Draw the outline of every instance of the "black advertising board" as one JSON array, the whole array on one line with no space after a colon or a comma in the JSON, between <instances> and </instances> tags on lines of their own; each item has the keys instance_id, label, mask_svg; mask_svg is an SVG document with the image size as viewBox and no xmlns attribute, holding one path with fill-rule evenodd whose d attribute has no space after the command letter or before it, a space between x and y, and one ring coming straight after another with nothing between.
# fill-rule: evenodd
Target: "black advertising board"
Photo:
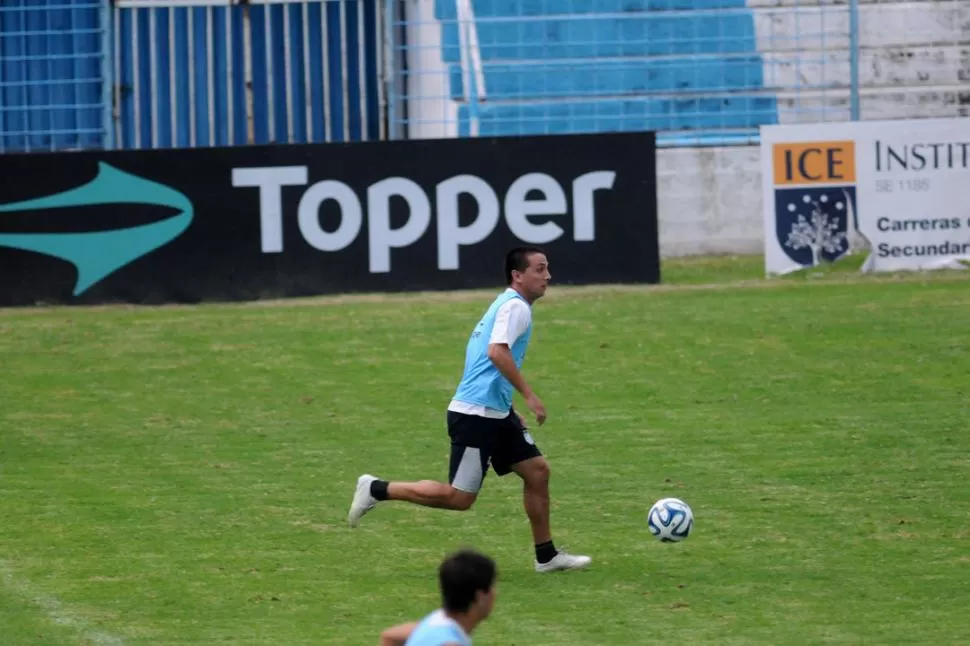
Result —
<instances>
[{"instance_id":1,"label":"black advertising board","mask_svg":"<svg viewBox=\"0 0 970 646\"><path fill-rule=\"evenodd\" d=\"M262 299L359 292L456 289L501 286L503 253L518 244L538 244L548 251L554 284L659 283L654 133L613 134L408 141L366 143L7 155L0 156L0 306L46 303L90 304L112 302L151 303Z\"/></svg>"}]
</instances>

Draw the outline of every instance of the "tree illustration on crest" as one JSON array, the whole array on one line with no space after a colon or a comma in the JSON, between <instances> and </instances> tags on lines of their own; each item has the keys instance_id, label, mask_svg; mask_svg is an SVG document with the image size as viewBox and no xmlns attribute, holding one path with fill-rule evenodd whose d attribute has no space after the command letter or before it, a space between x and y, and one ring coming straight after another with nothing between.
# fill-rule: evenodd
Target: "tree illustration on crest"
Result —
<instances>
[{"instance_id":1,"label":"tree illustration on crest","mask_svg":"<svg viewBox=\"0 0 970 646\"><path fill-rule=\"evenodd\" d=\"M812 255L812 266L817 266L821 259L821 251L831 254L836 253L841 247L846 238L845 232L838 231L839 217L830 218L822 211L818 202L812 201L814 207L809 220L800 214L788 236L786 246L796 250L810 248Z\"/></svg>"}]
</instances>

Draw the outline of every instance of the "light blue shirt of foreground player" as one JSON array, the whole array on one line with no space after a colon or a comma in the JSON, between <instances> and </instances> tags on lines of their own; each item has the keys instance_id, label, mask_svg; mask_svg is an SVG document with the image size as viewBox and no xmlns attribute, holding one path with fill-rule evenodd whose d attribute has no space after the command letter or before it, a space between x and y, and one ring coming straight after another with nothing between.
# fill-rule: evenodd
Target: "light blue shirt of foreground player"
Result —
<instances>
[{"instance_id":1,"label":"light blue shirt of foreground player","mask_svg":"<svg viewBox=\"0 0 970 646\"><path fill-rule=\"evenodd\" d=\"M509 346L517 367L521 369L532 332L532 316L531 307L520 294L509 287L495 299L473 331L467 345L464 374L448 409L455 412L483 417L503 419L509 415L512 401L513 387L488 358L488 348L490 344L505 344Z\"/></svg>"},{"instance_id":2,"label":"light blue shirt of foreground player","mask_svg":"<svg viewBox=\"0 0 970 646\"><path fill-rule=\"evenodd\" d=\"M446 615L444 611L440 609L431 613L421 620L405 643L405 646L472 646L472 641L470 637L458 623Z\"/></svg>"}]
</instances>

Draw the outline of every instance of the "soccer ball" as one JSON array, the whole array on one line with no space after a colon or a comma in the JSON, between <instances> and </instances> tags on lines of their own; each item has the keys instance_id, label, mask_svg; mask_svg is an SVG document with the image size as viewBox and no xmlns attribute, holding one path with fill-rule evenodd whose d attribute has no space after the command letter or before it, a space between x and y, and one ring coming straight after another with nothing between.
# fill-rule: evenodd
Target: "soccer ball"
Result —
<instances>
[{"instance_id":1,"label":"soccer ball","mask_svg":"<svg viewBox=\"0 0 970 646\"><path fill-rule=\"evenodd\" d=\"M648 525L650 532L662 542L678 542L688 538L693 526L693 512L688 504L678 498L664 498L656 502L651 508L648 515Z\"/></svg>"}]
</instances>

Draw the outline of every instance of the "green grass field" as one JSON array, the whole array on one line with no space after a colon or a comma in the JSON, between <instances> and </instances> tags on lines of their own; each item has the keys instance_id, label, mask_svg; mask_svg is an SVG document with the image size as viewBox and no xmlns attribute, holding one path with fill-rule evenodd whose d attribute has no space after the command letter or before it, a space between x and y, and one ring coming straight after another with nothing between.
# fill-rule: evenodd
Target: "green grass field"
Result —
<instances>
[{"instance_id":1,"label":"green grass field","mask_svg":"<svg viewBox=\"0 0 970 646\"><path fill-rule=\"evenodd\" d=\"M516 479L489 476L477 506L464 514L386 503L351 531L344 520L356 477L366 471L394 479L446 478L448 450L443 411L459 376L466 336L493 293L323 299L284 303L157 308L57 308L0 312L0 644L108 644L373 645L382 627L421 616L437 606L435 567L444 553L473 544L497 558L501 573L496 613L475 634L476 644L547 646L679 644L953 644L970 642L970 324L970 279L961 273L872 277L841 271L762 282L760 258L669 262L660 288L555 289L535 307L535 334L524 371L549 408L549 422L533 433L552 463L553 528L558 545L595 557L589 571L543 575L533 573L531 541ZM656 498L682 496L696 511L695 533L682 544L660 544L646 530L646 511Z\"/></svg>"}]
</instances>

